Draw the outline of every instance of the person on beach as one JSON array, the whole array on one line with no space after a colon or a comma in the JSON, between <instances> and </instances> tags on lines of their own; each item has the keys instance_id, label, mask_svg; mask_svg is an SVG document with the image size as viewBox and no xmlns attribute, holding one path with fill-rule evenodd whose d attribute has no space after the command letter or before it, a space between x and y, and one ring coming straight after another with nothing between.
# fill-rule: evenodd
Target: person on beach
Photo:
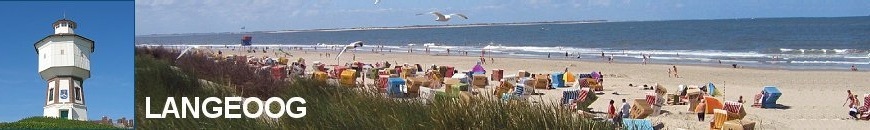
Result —
<instances>
[{"instance_id":1,"label":"person on beach","mask_svg":"<svg viewBox=\"0 0 870 130\"><path fill-rule=\"evenodd\" d=\"M613 119L615 119L617 117L616 112L615 106L614 105L615 101L614 100L610 100L609 103L607 114L608 114L608 118Z\"/></svg>"},{"instance_id":2,"label":"person on beach","mask_svg":"<svg viewBox=\"0 0 870 130\"><path fill-rule=\"evenodd\" d=\"M551 53L548 53L547 58L551 58Z\"/></svg>"},{"instance_id":3,"label":"person on beach","mask_svg":"<svg viewBox=\"0 0 870 130\"><path fill-rule=\"evenodd\" d=\"M612 53L608 59L608 62L611 63L612 63L614 59L613 55Z\"/></svg>"},{"instance_id":4,"label":"person on beach","mask_svg":"<svg viewBox=\"0 0 870 130\"><path fill-rule=\"evenodd\" d=\"M602 50L601 55L601 57L604 58L606 57L604 52Z\"/></svg>"},{"instance_id":5,"label":"person on beach","mask_svg":"<svg viewBox=\"0 0 870 130\"><path fill-rule=\"evenodd\" d=\"M623 104L622 102L621 110L619 114L622 118L629 118L630 106L626 101L626 99L622 99Z\"/></svg>"},{"instance_id":6,"label":"person on beach","mask_svg":"<svg viewBox=\"0 0 870 130\"><path fill-rule=\"evenodd\" d=\"M669 67L667 73L668 71L668 77L671 78L673 76L672 71L671 67L670 69Z\"/></svg>"},{"instance_id":7,"label":"person on beach","mask_svg":"<svg viewBox=\"0 0 870 130\"><path fill-rule=\"evenodd\" d=\"M744 103L743 96L739 96L739 98L737 102L740 103Z\"/></svg>"},{"instance_id":8,"label":"person on beach","mask_svg":"<svg viewBox=\"0 0 870 130\"><path fill-rule=\"evenodd\" d=\"M673 72L675 73L673 73L675 78L679 78L677 68L674 64L673 68Z\"/></svg>"},{"instance_id":9,"label":"person on beach","mask_svg":"<svg viewBox=\"0 0 870 130\"><path fill-rule=\"evenodd\" d=\"M858 111L856 106L852 105L851 105L849 110L849 114L852 118L857 120L858 119L859 119L857 115L858 115Z\"/></svg>"},{"instance_id":10,"label":"person on beach","mask_svg":"<svg viewBox=\"0 0 870 130\"><path fill-rule=\"evenodd\" d=\"M608 119L611 119L615 125L616 124L618 126L622 124L622 119L621 115L619 115L618 116L614 105L615 101L614 100L610 100L608 110ZM623 113L621 112L619 112L619 114Z\"/></svg>"},{"instance_id":11,"label":"person on beach","mask_svg":"<svg viewBox=\"0 0 870 130\"><path fill-rule=\"evenodd\" d=\"M847 102L850 106L851 105L855 104L855 98L853 98L853 94L852 94L851 90L847 90L847 98L846 102L841 106L846 106Z\"/></svg>"},{"instance_id":12,"label":"person on beach","mask_svg":"<svg viewBox=\"0 0 870 130\"><path fill-rule=\"evenodd\" d=\"M647 64L647 62L648 58L646 54L642 54L642 61L643 65Z\"/></svg>"},{"instance_id":13,"label":"person on beach","mask_svg":"<svg viewBox=\"0 0 870 130\"><path fill-rule=\"evenodd\" d=\"M696 106L695 111L696 112L698 116L698 120L700 121L704 121L705 117L705 113L706 107L705 100L703 100L703 96L699 96L700 103Z\"/></svg>"},{"instance_id":14,"label":"person on beach","mask_svg":"<svg viewBox=\"0 0 870 130\"><path fill-rule=\"evenodd\" d=\"M850 70L853 71L858 71L857 67L854 65L852 65Z\"/></svg>"},{"instance_id":15,"label":"person on beach","mask_svg":"<svg viewBox=\"0 0 870 130\"><path fill-rule=\"evenodd\" d=\"M492 57L490 57L491 61L490 59L491 64L494 64L494 58Z\"/></svg>"}]
</instances>

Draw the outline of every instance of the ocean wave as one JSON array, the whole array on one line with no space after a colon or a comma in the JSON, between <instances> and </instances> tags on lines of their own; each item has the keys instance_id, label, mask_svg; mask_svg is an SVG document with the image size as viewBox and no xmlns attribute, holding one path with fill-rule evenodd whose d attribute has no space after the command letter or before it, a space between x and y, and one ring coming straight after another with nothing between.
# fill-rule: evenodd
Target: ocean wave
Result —
<instances>
[{"instance_id":1,"label":"ocean wave","mask_svg":"<svg viewBox=\"0 0 870 130\"><path fill-rule=\"evenodd\" d=\"M798 64L848 64L865 65L870 64L870 62L860 62L842 61L792 61L789 63Z\"/></svg>"},{"instance_id":2,"label":"ocean wave","mask_svg":"<svg viewBox=\"0 0 870 130\"><path fill-rule=\"evenodd\" d=\"M806 53L813 54L857 54L868 53L868 50L852 49L800 49L784 48L780 48L778 53L789 54L808 54Z\"/></svg>"}]
</instances>

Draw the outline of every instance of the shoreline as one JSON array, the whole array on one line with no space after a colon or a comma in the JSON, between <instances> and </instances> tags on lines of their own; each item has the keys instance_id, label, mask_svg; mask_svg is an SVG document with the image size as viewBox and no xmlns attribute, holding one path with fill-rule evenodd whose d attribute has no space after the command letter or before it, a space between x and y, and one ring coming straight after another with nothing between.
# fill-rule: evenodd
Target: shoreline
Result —
<instances>
[{"instance_id":1,"label":"shoreline","mask_svg":"<svg viewBox=\"0 0 870 130\"><path fill-rule=\"evenodd\" d=\"M840 69L828 68L819 68L795 66L782 66L763 64L737 64L739 68L732 68L731 64L725 63L720 64L700 62L694 62L696 63L681 61L683 62L656 62L657 60L651 60L646 64L653 65L666 65L689 66L696 66L718 68L740 69L761 70L773 70L796 71L808 71L812 72L827 71L850 72L870 72L868 69L860 69L857 71L851 71L849 67ZM555 58L520 56L514 56L502 54L494 54L486 56L488 58L492 57L495 58L533 59L567 61L582 62L605 63L609 63L602 58L580 58L578 59L561 56L554 56ZM447 54L443 52L438 52L431 54L422 53L417 50L409 54L406 49L394 52L389 52L385 51L381 52L373 52L366 50L357 50L356 53L371 54L404 54L424 56L443 56L466 57L479 57L480 52L475 55L469 54L468 56L462 55L438 55L441 54ZM303 51L336 53L340 50L322 49L314 50L305 46L312 46L310 45L277 45L273 46L262 46L265 47L270 47L287 48L303 46ZM616 57L613 63L620 64L625 64L642 65L641 61L635 61L621 60ZM209 49L226 50L225 48L211 48ZM217 45L212 47L222 47L225 45ZM160 45L148 45L151 46L162 46ZM350 49L347 53L351 53ZM269 49L272 50L276 50L273 48ZM290 50L293 51L300 51L298 50ZM260 48L259 46L254 48ZM636 60L640 59L632 59Z\"/></svg>"}]
</instances>

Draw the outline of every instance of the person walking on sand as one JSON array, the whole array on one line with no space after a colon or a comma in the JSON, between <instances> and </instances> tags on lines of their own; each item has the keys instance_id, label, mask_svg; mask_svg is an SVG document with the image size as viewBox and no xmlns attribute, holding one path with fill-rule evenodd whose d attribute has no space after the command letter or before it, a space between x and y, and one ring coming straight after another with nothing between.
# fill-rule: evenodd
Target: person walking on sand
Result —
<instances>
[{"instance_id":1,"label":"person walking on sand","mask_svg":"<svg viewBox=\"0 0 870 130\"><path fill-rule=\"evenodd\" d=\"M704 121L705 117L706 104L704 100L700 100L702 101L696 106L695 111L696 112L698 116L698 120L700 121ZM703 96L698 96L701 97Z\"/></svg>"},{"instance_id":2,"label":"person walking on sand","mask_svg":"<svg viewBox=\"0 0 870 130\"><path fill-rule=\"evenodd\" d=\"M547 58L551 58L551 53L548 53Z\"/></svg>"},{"instance_id":3,"label":"person walking on sand","mask_svg":"<svg viewBox=\"0 0 870 130\"><path fill-rule=\"evenodd\" d=\"M673 72L675 73L673 73L675 78L679 78L677 68L674 64L673 68Z\"/></svg>"},{"instance_id":4,"label":"person walking on sand","mask_svg":"<svg viewBox=\"0 0 870 130\"><path fill-rule=\"evenodd\" d=\"M672 70L671 68L668 68L668 72L667 70L668 74L669 79L670 78L673 77Z\"/></svg>"},{"instance_id":5,"label":"person walking on sand","mask_svg":"<svg viewBox=\"0 0 870 130\"><path fill-rule=\"evenodd\" d=\"M615 106L614 105L615 101L614 100L610 100L609 103L607 114L608 114L608 118L613 119L617 117L616 112Z\"/></svg>"},{"instance_id":6,"label":"person walking on sand","mask_svg":"<svg viewBox=\"0 0 870 130\"><path fill-rule=\"evenodd\" d=\"M850 105L855 104L855 98L853 98L853 94L852 94L851 90L847 90L847 98L846 102L841 106L846 106L847 102Z\"/></svg>"},{"instance_id":7,"label":"person walking on sand","mask_svg":"<svg viewBox=\"0 0 870 130\"><path fill-rule=\"evenodd\" d=\"M619 115L623 118L629 118L630 106L626 101L626 99L622 99L621 112L620 110Z\"/></svg>"}]
</instances>

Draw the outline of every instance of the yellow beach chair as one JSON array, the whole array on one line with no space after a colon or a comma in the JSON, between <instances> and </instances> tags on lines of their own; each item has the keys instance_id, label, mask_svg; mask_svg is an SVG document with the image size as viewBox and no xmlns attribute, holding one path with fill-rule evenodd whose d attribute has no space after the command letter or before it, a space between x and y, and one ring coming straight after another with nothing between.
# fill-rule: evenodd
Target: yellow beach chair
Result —
<instances>
[{"instance_id":1,"label":"yellow beach chair","mask_svg":"<svg viewBox=\"0 0 870 130\"><path fill-rule=\"evenodd\" d=\"M723 126L725 121L727 121L727 111L722 109L714 109L714 113L712 123L711 121L710 129L715 130L723 129L722 128Z\"/></svg>"}]
</instances>

